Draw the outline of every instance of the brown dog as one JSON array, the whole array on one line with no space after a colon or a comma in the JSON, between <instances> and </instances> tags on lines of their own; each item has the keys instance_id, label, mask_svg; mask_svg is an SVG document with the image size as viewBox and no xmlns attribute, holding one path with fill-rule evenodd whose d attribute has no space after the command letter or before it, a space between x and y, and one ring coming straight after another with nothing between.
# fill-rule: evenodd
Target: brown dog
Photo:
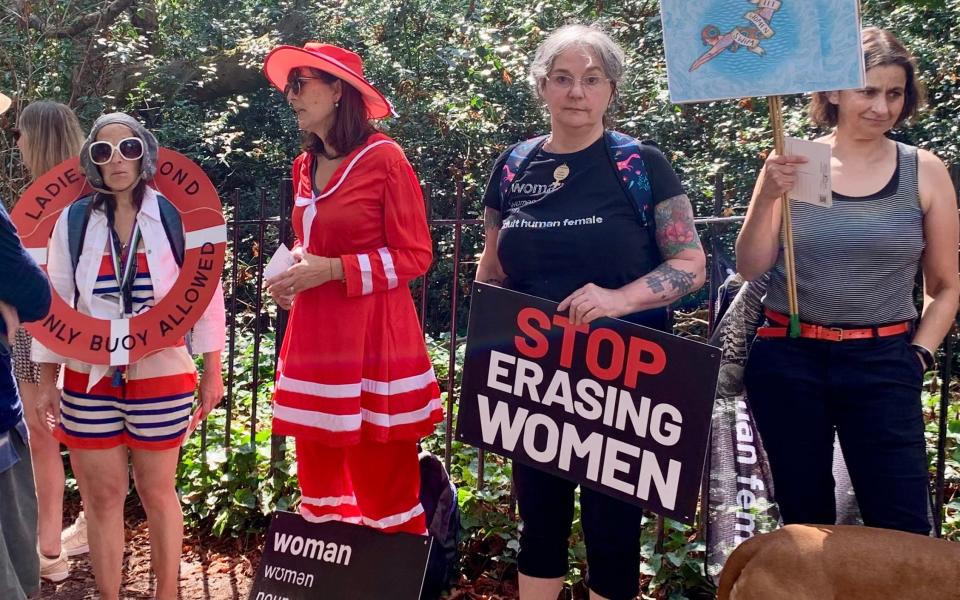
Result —
<instances>
[{"instance_id":1,"label":"brown dog","mask_svg":"<svg viewBox=\"0 0 960 600\"><path fill-rule=\"evenodd\" d=\"M757 536L741 544L729 557L721 575L717 600L960 600L960 544L913 534L883 529L842 525L828 526L789 525L774 532Z\"/></svg>"}]
</instances>

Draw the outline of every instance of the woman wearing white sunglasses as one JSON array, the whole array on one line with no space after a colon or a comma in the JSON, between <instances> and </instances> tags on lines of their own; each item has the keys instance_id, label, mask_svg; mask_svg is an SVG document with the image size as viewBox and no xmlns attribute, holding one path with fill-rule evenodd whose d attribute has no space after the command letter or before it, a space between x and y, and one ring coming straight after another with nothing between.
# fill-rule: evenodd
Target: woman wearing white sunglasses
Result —
<instances>
[{"instance_id":1,"label":"woman wearing white sunglasses","mask_svg":"<svg viewBox=\"0 0 960 600\"><path fill-rule=\"evenodd\" d=\"M91 560L101 599L119 599L124 539L123 508L129 485L128 462L132 462L135 485L146 512L151 538L151 559L156 578L156 599L176 599L183 530L182 512L174 485L180 445L192 415L198 373L183 340L132 364L116 367L88 364L58 356L36 342L32 356L41 366L42 410L48 412L55 423L54 436L69 448L86 513ZM156 172L158 146L155 137L131 116L116 112L97 119L81 151L81 165L95 194L77 202L86 202L79 256L71 257L68 210L63 210L53 231L47 271L54 289L80 312L102 319L125 319L150 309L171 289L179 274L178 260L164 229L160 207L166 200L147 184ZM200 381L200 416L204 418L223 396L220 359L226 333L222 287L218 292L192 331L192 350L204 356L204 371ZM58 404L54 393L56 363L65 363L63 394Z\"/></svg>"}]
</instances>

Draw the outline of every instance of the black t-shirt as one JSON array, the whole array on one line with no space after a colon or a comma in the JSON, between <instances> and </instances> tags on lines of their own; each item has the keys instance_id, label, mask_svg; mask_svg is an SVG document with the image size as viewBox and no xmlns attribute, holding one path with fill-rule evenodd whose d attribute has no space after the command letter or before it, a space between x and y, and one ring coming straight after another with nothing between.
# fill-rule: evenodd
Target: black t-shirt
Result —
<instances>
[{"instance_id":1,"label":"black t-shirt","mask_svg":"<svg viewBox=\"0 0 960 600\"><path fill-rule=\"evenodd\" d=\"M602 137L586 149L570 154L556 154L540 149L531 159L522 173L511 182L511 191L503 201L499 193L502 170L512 148L503 153L496 162L484 196L484 205L500 211L503 223L499 236L498 255L510 289L559 302L575 290L590 282L605 288L617 289L643 276L657 266L656 252L650 231L640 223L637 212L621 186ZM640 145L640 151L650 181L654 204L684 193L681 183L664 155L652 145ZM657 310L621 317L641 324L661 328L665 325L665 311Z\"/></svg>"}]
</instances>

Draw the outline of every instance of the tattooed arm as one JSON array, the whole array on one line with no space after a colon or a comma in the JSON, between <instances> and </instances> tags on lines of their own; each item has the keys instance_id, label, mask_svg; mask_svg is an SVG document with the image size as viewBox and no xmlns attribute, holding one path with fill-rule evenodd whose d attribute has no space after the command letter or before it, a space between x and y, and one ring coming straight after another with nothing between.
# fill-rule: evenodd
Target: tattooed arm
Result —
<instances>
[{"instance_id":1,"label":"tattooed arm","mask_svg":"<svg viewBox=\"0 0 960 600\"><path fill-rule=\"evenodd\" d=\"M484 207L484 220L485 242L476 273L476 281L502 286L506 278L501 266L497 253L497 246L502 223L500 211L489 207Z\"/></svg>"},{"instance_id":2,"label":"tattooed arm","mask_svg":"<svg viewBox=\"0 0 960 600\"><path fill-rule=\"evenodd\" d=\"M701 287L705 280L705 256L695 228L692 206L687 196L682 194L660 202L655 208L656 240L665 261L648 274L617 290L611 290L588 284L574 292L561 303L557 310L570 310L570 318L575 323L588 323L599 317L617 317L667 305Z\"/></svg>"},{"instance_id":3,"label":"tattooed arm","mask_svg":"<svg viewBox=\"0 0 960 600\"><path fill-rule=\"evenodd\" d=\"M648 292L654 295L652 299L641 293L640 310L666 305L698 289L704 284L706 259L695 227L693 210L687 195L677 195L656 205L655 214L657 243L661 253L665 260L661 265L635 283L643 285L641 292Z\"/></svg>"}]
</instances>

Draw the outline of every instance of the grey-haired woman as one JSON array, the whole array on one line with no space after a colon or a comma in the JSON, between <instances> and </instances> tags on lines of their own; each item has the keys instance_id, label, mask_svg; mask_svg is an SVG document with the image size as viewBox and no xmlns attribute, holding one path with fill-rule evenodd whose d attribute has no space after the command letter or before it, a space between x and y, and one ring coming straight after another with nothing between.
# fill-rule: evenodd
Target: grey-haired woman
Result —
<instances>
[{"instance_id":1,"label":"grey-haired woman","mask_svg":"<svg viewBox=\"0 0 960 600\"><path fill-rule=\"evenodd\" d=\"M547 136L512 146L497 159L484 197L486 241L476 280L495 283L515 290L556 301L575 324L586 324L602 317L616 317L665 330L668 325L666 305L701 287L705 277L705 258L695 229L691 204L670 164L656 147L604 128L624 72L624 53L600 28L571 24L554 32L540 45L530 69L531 82L550 115L551 130ZM568 543L574 510L576 484L515 461L513 471L522 523L519 558L520 594L523 600L556 599L567 571ZM587 548L588 578L591 598L629 599L637 596L639 583L641 508L585 488L580 490L581 518ZM625 184L647 182L645 194L633 194Z\"/></svg>"},{"instance_id":2,"label":"grey-haired woman","mask_svg":"<svg viewBox=\"0 0 960 600\"><path fill-rule=\"evenodd\" d=\"M197 375L192 358L182 341L129 365L112 367L61 358L35 341L32 355L41 365L41 408L55 424L54 435L69 448L87 519L91 562L101 599L119 599L124 541L123 508L129 485L128 462L132 462L135 485L147 516L151 537L151 560L156 579L156 599L176 599L184 522L174 483L180 447L193 412ZM68 210L64 210L55 226L49 252L48 273L54 290L81 312L102 319L127 319L154 306L171 288L180 271L160 216L160 202L168 202L147 184L156 172L158 147L155 137L133 118L120 112L98 118L81 150L81 165L96 194L79 202L87 202L83 240L74 270L68 242ZM204 371L199 383L201 418L220 402L223 392L220 364L225 326L222 290L219 286L214 298L194 327L191 338L194 351L203 355ZM62 399L55 388L56 363L65 363Z\"/></svg>"}]
</instances>

